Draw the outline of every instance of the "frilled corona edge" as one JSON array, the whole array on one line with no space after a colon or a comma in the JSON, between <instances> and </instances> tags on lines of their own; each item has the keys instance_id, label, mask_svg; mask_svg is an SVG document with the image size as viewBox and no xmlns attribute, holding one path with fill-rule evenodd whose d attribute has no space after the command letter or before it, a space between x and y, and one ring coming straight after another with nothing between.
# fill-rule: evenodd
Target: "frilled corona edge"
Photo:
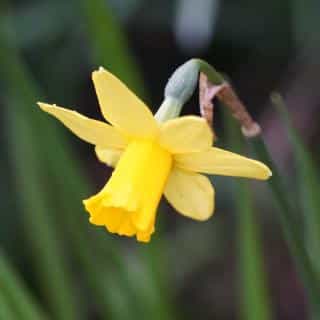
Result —
<instances>
[{"instance_id":1,"label":"frilled corona edge","mask_svg":"<svg viewBox=\"0 0 320 320\"><path fill-rule=\"evenodd\" d=\"M262 163L212 146L213 142L212 132L204 119L196 116L185 116L158 123L147 106L116 77L104 69L93 72L92 77L102 114L108 123L90 119L74 111L45 103L38 103L41 109L55 117L81 139L95 146L95 151L99 160L115 168L110 179L99 193L84 201L85 208L89 213L91 224L105 227L110 232L126 236L136 236L138 241L148 242L155 229L155 221L158 206L163 193L174 208L183 215L199 221L207 220L214 213L214 189L207 177L201 173L250 178L265 180L271 176L271 171Z\"/></svg>"}]
</instances>

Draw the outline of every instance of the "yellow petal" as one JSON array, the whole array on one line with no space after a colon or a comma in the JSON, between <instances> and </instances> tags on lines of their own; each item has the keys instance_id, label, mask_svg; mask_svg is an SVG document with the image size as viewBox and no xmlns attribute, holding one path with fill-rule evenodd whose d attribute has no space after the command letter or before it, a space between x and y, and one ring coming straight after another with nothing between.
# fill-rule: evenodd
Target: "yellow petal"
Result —
<instances>
[{"instance_id":1,"label":"yellow petal","mask_svg":"<svg viewBox=\"0 0 320 320\"><path fill-rule=\"evenodd\" d=\"M54 116L59 120L76 135L83 140L94 145L98 145L105 148L123 148L126 146L126 142L120 133L116 129L109 125L103 122L91 119L84 116L77 112L56 106L43 103L38 103L38 104L42 110Z\"/></svg>"},{"instance_id":2,"label":"yellow petal","mask_svg":"<svg viewBox=\"0 0 320 320\"><path fill-rule=\"evenodd\" d=\"M131 236L135 235L137 232L136 228L133 225L131 221L130 216L126 214L124 210L116 208L110 208L106 210L103 206L101 206L96 208L96 209L90 217L90 222L95 225L100 226L105 226L110 233L116 233L120 235Z\"/></svg>"},{"instance_id":3,"label":"yellow petal","mask_svg":"<svg viewBox=\"0 0 320 320\"><path fill-rule=\"evenodd\" d=\"M108 166L115 167L119 160L123 151L122 149L115 149L107 148L109 149L103 148L99 147L101 146L96 146L95 149L96 154L99 160L104 163L108 165Z\"/></svg>"},{"instance_id":4,"label":"yellow petal","mask_svg":"<svg viewBox=\"0 0 320 320\"><path fill-rule=\"evenodd\" d=\"M208 178L201 174L190 172L175 167L171 173L164 191L164 195L172 206L180 213L190 218L202 221L206 220L213 214L214 208L214 189Z\"/></svg>"},{"instance_id":5,"label":"yellow petal","mask_svg":"<svg viewBox=\"0 0 320 320\"><path fill-rule=\"evenodd\" d=\"M97 225L105 225L107 229L111 232L130 236L135 234L138 241L148 242L154 230L155 219L158 206L168 177L171 169L172 161L171 154L155 142L147 140L140 140L131 142L125 150L118 163L110 179L105 186L99 193L84 201L85 206L90 215L90 222Z\"/></svg>"},{"instance_id":6,"label":"yellow petal","mask_svg":"<svg viewBox=\"0 0 320 320\"><path fill-rule=\"evenodd\" d=\"M145 104L116 77L101 67L98 71L93 72L92 77L100 106L104 116L109 122L122 131L134 137L152 137L156 135L158 131L158 126L151 112Z\"/></svg>"},{"instance_id":7,"label":"yellow petal","mask_svg":"<svg viewBox=\"0 0 320 320\"><path fill-rule=\"evenodd\" d=\"M145 232L138 231L136 236L138 241L141 242L148 243L150 241L151 237L151 236L154 232L154 226L147 231Z\"/></svg>"},{"instance_id":8,"label":"yellow petal","mask_svg":"<svg viewBox=\"0 0 320 320\"><path fill-rule=\"evenodd\" d=\"M241 177L252 178L263 180L268 179L272 174L269 168L261 162L247 158L231 152L217 148L210 148L209 150L197 153L193 153L178 155L174 157L177 166L188 170L212 174Z\"/></svg>"},{"instance_id":9,"label":"yellow petal","mask_svg":"<svg viewBox=\"0 0 320 320\"><path fill-rule=\"evenodd\" d=\"M212 132L205 119L195 116L186 116L170 120L161 125L160 131L159 142L161 145L172 153L181 153L202 151L211 147L213 142L213 137Z\"/></svg>"}]
</instances>

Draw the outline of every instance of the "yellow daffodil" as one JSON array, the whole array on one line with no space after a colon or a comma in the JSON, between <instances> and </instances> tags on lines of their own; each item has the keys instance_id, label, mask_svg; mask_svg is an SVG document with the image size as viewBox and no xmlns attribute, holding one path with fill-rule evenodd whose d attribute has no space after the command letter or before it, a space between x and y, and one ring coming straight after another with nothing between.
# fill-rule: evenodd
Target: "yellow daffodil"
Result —
<instances>
[{"instance_id":1,"label":"yellow daffodil","mask_svg":"<svg viewBox=\"0 0 320 320\"><path fill-rule=\"evenodd\" d=\"M186 116L169 120L163 123L158 123L144 103L138 98L116 77L101 67L98 71L93 72L93 80L102 113L111 125L88 118L76 112L53 105L39 103L40 108L58 119L80 138L94 145L97 156L101 161L115 168L110 179L99 193L84 201L85 208L90 213L90 223L100 226L105 226L109 232L127 236L136 236L138 241L148 242L154 230L157 209L163 192L169 202L177 211L186 216L200 221L207 220L214 212L214 190L208 178L201 173L252 178L264 180L270 177L271 173L267 166L259 162L212 146L213 142L212 132L204 119L196 116Z\"/></svg>"}]
</instances>

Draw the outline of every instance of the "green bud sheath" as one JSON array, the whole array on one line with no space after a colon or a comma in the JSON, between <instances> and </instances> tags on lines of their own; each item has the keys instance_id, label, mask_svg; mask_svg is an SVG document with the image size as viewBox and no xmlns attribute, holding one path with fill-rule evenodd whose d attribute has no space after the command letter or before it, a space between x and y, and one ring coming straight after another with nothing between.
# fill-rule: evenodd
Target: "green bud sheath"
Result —
<instances>
[{"instance_id":1,"label":"green bud sheath","mask_svg":"<svg viewBox=\"0 0 320 320\"><path fill-rule=\"evenodd\" d=\"M154 117L159 122L164 122L170 119L171 119L175 118L179 116L182 109L183 104L178 100L174 98L170 97L167 97L163 102Z\"/></svg>"},{"instance_id":2,"label":"green bud sheath","mask_svg":"<svg viewBox=\"0 0 320 320\"><path fill-rule=\"evenodd\" d=\"M169 79L167 85L166 85L164 94L165 98L162 104L156 114L155 117L158 122L164 122L168 120L179 116L183 105L187 102L192 95L197 85L198 79L199 69L199 65L196 59L193 59L188 61L176 69L175 71Z\"/></svg>"},{"instance_id":3,"label":"green bud sheath","mask_svg":"<svg viewBox=\"0 0 320 320\"><path fill-rule=\"evenodd\" d=\"M197 85L198 80L199 68L199 64L196 59L191 59L176 69L170 78L165 88L165 98L170 97L174 98L178 100L183 104L191 97Z\"/></svg>"}]
</instances>

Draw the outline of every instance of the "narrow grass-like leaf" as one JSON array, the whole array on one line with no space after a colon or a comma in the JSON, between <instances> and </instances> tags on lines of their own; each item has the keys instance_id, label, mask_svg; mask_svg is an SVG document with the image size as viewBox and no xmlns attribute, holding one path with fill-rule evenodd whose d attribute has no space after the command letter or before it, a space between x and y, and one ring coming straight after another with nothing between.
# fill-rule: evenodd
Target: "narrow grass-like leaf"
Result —
<instances>
[{"instance_id":1,"label":"narrow grass-like leaf","mask_svg":"<svg viewBox=\"0 0 320 320\"><path fill-rule=\"evenodd\" d=\"M311 154L307 149L298 131L293 127L288 110L285 105L284 101L280 95L276 93L272 95L272 101L276 107L283 122L286 126L289 138L293 147L296 163L296 168L298 175L298 187L301 205L303 210L303 218L305 229L304 236L305 234L306 244L311 258L319 276L320 274L320 257L318 253L320 246L320 201L319 192L320 194L319 172Z\"/></svg>"},{"instance_id":2,"label":"narrow grass-like leaf","mask_svg":"<svg viewBox=\"0 0 320 320\"><path fill-rule=\"evenodd\" d=\"M79 194L75 194L77 189L72 186L78 180L75 176L75 180L66 182L61 188L59 195L60 203L59 207L65 214L64 222L69 233L73 253L80 265L83 273L90 289L93 293L95 298L94 303L99 309L105 317L109 316L113 319L126 319L133 316L138 303L130 285L130 280L127 269L131 266L126 266L124 260L121 256L122 251L116 241L111 241L110 236L105 231L99 230L91 230L95 233L95 237L89 232L88 219L81 206L81 201ZM79 227L74 227L75 215L80 212L82 216L76 217ZM72 200L68 201L64 198L67 194Z\"/></svg>"},{"instance_id":3,"label":"narrow grass-like leaf","mask_svg":"<svg viewBox=\"0 0 320 320\"><path fill-rule=\"evenodd\" d=\"M297 268L309 296L311 304L318 314L320 314L320 307L319 303L320 299L320 285L317 274L315 272L308 254L304 245L304 240L296 218L296 214L293 210L291 205L287 200L289 197L283 183L283 179L279 173L277 168L272 159L266 146L261 138L250 139L250 143L261 161L267 164L271 168L273 175L270 180L269 185L279 213L278 216L282 228L292 256L297 265Z\"/></svg>"},{"instance_id":4,"label":"narrow grass-like leaf","mask_svg":"<svg viewBox=\"0 0 320 320\"><path fill-rule=\"evenodd\" d=\"M273 174L273 176L268 181L274 199L279 211L278 217L291 253L296 263L303 282L308 292L311 304L318 314L320 314L320 285L318 277L313 268L308 254L305 248L303 239L297 218L295 209L290 201L290 196L284 185L284 181L272 159L272 158L262 138L258 136L258 137L250 139L250 143L259 159L269 166ZM223 81L223 77L212 67L208 64L204 64L200 59L199 63L201 71L205 73L213 84L220 85Z\"/></svg>"},{"instance_id":5,"label":"narrow grass-like leaf","mask_svg":"<svg viewBox=\"0 0 320 320\"><path fill-rule=\"evenodd\" d=\"M237 224L237 234L238 244L237 248L239 252L239 270L240 274L239 295L241 298L241 309L242 319L249 320L267 320L272 319L271 305L267 288L267 282L259 227L255 215L254 201L248 183L239 179L234 182L234 189L236 202L235 205L238 219ZM228 144L232 150L241 154L243 153L244 143L241 133L235 121L224 111L224 122L226 126Z\"/></svg>"},{"instance_id":6,"label":"narrow grass-like leaf","mask_svg":"<svg viewBox=\"0 0 320 320\"><path fill-rule=\"evenodd\" d=\"M80 319L80 315L77 315L77 309L74 292L71 288L71 282L68 276L68 269L59 244L56 231L57 227L53 219L53 211L46 201L44 181L39 177L36 156L28 147L34 143L34 134L29 127L26 119L21 112L14 110L12 107L7 110L8 114L7 123L10 129L8 138L12 143L10 152L15 174L18 192L16 196L19 200L24 225L24 229L29 241L31 251L33 255L34 267L39 277L39 285L49 304L51 313L58 319ZM18 107L19 104L12 104Z\"/></svg>"},{"instance_id":7,"label":"narrow grass-like leaf","mask_svg":"<svg viewBox=\"0 0 320 320\"><path fill-rule=\"evenodd\" d=\"M85 31L88 36L88 40L91 45L93 56L93 60L108 69L123 80L130 88L141 96L144 96L142 80L135 63L132 55L129 51L125 37L120 25L115 16L108 6L107 1L101 0L81 0L79 3L84 18L83 20L86 27Z\"/></svg>"},{"instance_id":8,"label":"narrow grass-like leaf","mask_svg":"<svg viewBox=\"0 0 320 320\"><path fill-rule=\"evenodd\" d=\"M139 248L139 254L138 256L144 266L142 265L140 269L140 278L138 275L133 279L138 283L140 280L140 285L136 286L141 288L140 300L148 302L149 317L159 320L164 319L178 319L178 315L173 303L173 293L171 284L172 274L170 274L170 266L167 247L165 241L158 238L155 238L148 246ZM145 284L141 283L141 273L143 273L142 279L145 279ZM158 232L161 232L161 224L159 228Z\"/></svg>"},{"instance_id":9,"label":"narrow grass-like leaf","mask_svg":"<svg viewBox=\"0 0 320 320\"><path fill-rule=\"evenodd\" d=\"M19 96L23 101L13 111L11 106L11 117L19 117L24 125L25 133L20 132L23 138L28 137L28 130L33 132L31 140L18 142L28 150L19 149L15 143L16 151L21 153L15 160L23 162L23 167L29 174L33 172L37 177L29 177L29 181L33 183L41 177L42 179L49 176L53 179L52 186L47 186L47 192L51 191L50 195L56 193L55 199L59 199L60 209L64 216L63 227L68 230L75 255L79 260L84 270L91 288L98 296L97 302L101 305L105 315L114 314L112 303L108 303L112 297L106 289L107 284L101 275L107 272L106 266L101 265L102 261L98 262L97 257L92 252L92 247L87 245L90 238L96 244L96 240L88 236L87 217L80 207L81 199L88 196L89 188L82 175L79 166L68 148L63 135L56 128L51 119L39 111L35 104L36 99L42 96L41 91L33 81L32 77L14 49L7 46L6 54L3 54L3 66L2 71L6 74L2 77L11 95ZM25 207L35 214L40 212L33 207L41 205L42 209L49 203L44 203L42 191L36 186L37 190L28 187L28 195L23 194L24 198L29 203ZM44 241L36 241L37 236L42 237L36 232L30 232L31 236L35 237L33 244L45 247L44 243L47 236L46 230L40 229L44 234ZM53 224L45 223L45 227L50 235ZM105 239L104 244L105 253L111 248ZM48 257L55 259L55 255L47 248ZM31 155L33 159L24 159L23 152ZM56 214L47 213L50 210L45 210L48 220ZM49 281L53 281L53 284L58 285L58 281L49 276ZM52 268L48 266L40 269L52 272ZM62 294L58 294L58 299L67 293L62 289ZM61 171L64 176L64 183L61 185ZM38 227L41 228L41 222L37 219ZM16 119L9 128L16 125ZM22 126L18 126L17 130L21 130ZM56 186L56 191L51 187ZM75 228L75 220L78 220ZM22 173L21 178L25 179ZM119 264L123 263L118 259ZM73 205L73 201L78 204ZM109 258L115 256L111 254ZM11 63L13 67L9 67Z\"/></svg>"},{"instance_id":10,"label":"narrow grass-like leaf","mask_svg":"<svg viewBox=\"0 0 320 320\"><path fill-rule=\"evenodd\" d=\"M7 119L7 140L12 163L14 169L18 192L15 196L19 199L19 206L21 210L25 233L28 238L30 249L33 255L34 269L39 277L39 285L49 305L51 313L58 319L81 319L80 309L75 300L75 295L72 288L70 276L59 238L52 208L47 201L47 196L45 182L40 174L41 170L46 164L40 161L43 150L32 152L29 147L34 145L41 136L37 132L37 125L31 128L28 116L37 109L31 107L34 102L34 92L36 92L32 79L28 77L17 53L0 29L0 80L6 90L7 96L12 98L8 100L6 113ZM30 107L29 112L26 106Z\"/></svg>"},{"instance_id":11,"label":"narrow grass-like leaf","mask_svg":"<svg viewBox=\"0 0 320 320\"><path fill-rule=\"evenodd\" d=\"M13 267L4 253L0 251L0 273L1 277L0 296L5 296L7 301L10 305L11 309L15 315L16 319L33 320L44 320L48 318L44 313L39 307L38 303L27 288L18 274L13 268ZM8 319L10 318L0 316L0 319Z\"/></svg>"},{"instance_id":12,"label":"narrow grass-like leaf","mask_svg":"<svg viewBox=\"0 0 320 320\"><path fill-rule=\"evenodd\" d=\"M312 156L306 147L298 131L294 127L291 121L290 115L283 99L280 94L274 93L271 97L272 101L276 108L282 120L286 127L290 141L292 145L296 163L296 169L298 176L297 189L299 193L298 198L299 198L302 210L302 214L301 214L304 227L304 237L306 246L314 269L317 274L318 282L320 284L320 259L318 252L320 245L320 199L319 194L320 190L319 175L317 168ZM319 315L318 310L312 310L313 319L318 319Z\"/></svg>"},{"instance_id":13,"label":"narrow grass-like leaf","mask_svg":"<svg viewBox=\"0 0 320 320\"><path fill-rule=\"evenodd\" d=\"M44 115L36 108L26 107L32 105L36 99L42 95L25 66L15 51L9 48L7 55L3 55L4 59L3 63L6 82L17 90L13 83L18 79L20 84L18 92L13 90L13 93L22 97L25 103L21 107L21 111L29 121L30 125L38 134L34 137L34 143L31 149L38 153L39 159L37 159L39 165L35 165L38 169L44 170L43 175L45 174L44 163L52 179L52 184L60 185L54 191L59 199L59 206L64 214L63 219L63 227L67 229L70 237L74 252L82 265L91 287L97 295L97 303L101 305L105 315L110 314L122 318L125 316L120 316L116 309L117 308L112 302L112 293L110 292L107 281L102 275L113 269L107 269L107 265L110 265L110 260L118 266L115 272L120 272L119 277L125 286L117 285L118 289L121 287L126 288L131 281L128 277L128 274L114 242L110 247L110 241L106 241L110 236L105 237L101 242L99 237L94 240L94 245L98 248L103 248L102 256L105 255L107 259L98 258L92 253L92 249L88 242L92 237L88 237L88 228L87 217L80 208L81 198L87 197L89 193L88 185L82 175L77 162L71 154L68 148L63 135L56 128L51 119ZM142 309L145 302L140 300L139 303ZM63 172L64 178L61 185L61 172ZM134 294L134 288L131 287L131 298ZM128 292L122 292L121 296L125 297ZM138 300L131 299L131 305ZM7 68L11 63L15 67ZM74 221L78 221L76 229ZM48 185L48 190L52 187Z\"/></svg>"},{"instance_id":14,"label":"narrow grass-like leaf","mask_svg":"<svg viewBox=\"0 0 320 320\"><path fill-rule=\"evenodd\" d=\"M241 291L240 295L243 295L242 299L242 318L246 320L252 320L259 319L264 320L273 319L272 317L269 298L266 283L266 275L264 265L260 232L254 213L255 209L253 205L253 201L251 195L251 191L247 183L240 181L236 183L235 193L237 193L236 198L237 211L239 215L238 223L239 229L239 239L241 283Z\"/></svg>"}]
</instances>

